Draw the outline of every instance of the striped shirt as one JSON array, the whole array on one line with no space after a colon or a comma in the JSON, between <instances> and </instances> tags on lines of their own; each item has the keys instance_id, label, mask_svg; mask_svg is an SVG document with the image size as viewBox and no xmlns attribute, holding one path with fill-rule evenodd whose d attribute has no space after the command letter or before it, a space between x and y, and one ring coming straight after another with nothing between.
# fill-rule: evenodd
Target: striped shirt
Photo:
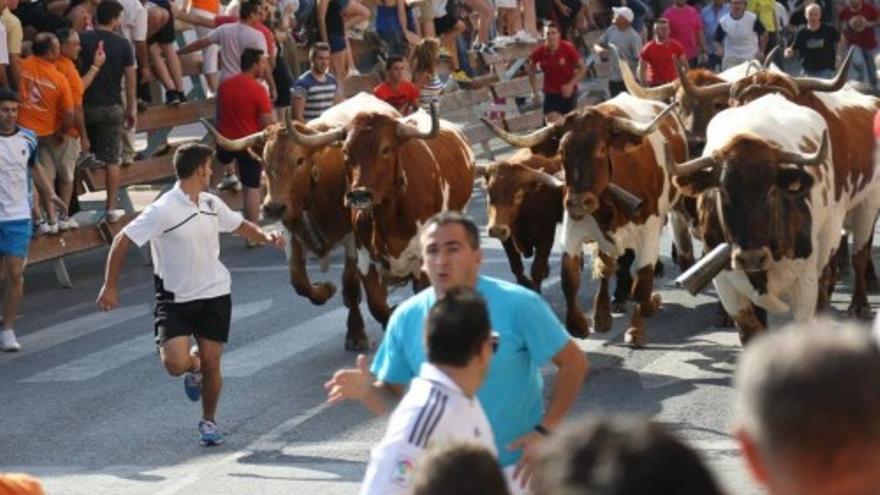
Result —
<instances>
[{"instance_id":1,"label":"striped shirt","mask_svg":"<svg viewBox=\"0 0 880 495\"><path fill-rule=\"evenodd\" d=\"M420 88L420 106L427 110L429 110L430 103L438 101L440 95L444 89L444 85L435 73L431 78L426 81Z\"/></svg>"},{"instance_id":2,"label":"striped shirt","mask_svg":"<svg viewBox=\"0 0 880 495\"><path fill-rule=\"evenodd\" d=\"M7 221L27 219L31 218L31 212L30 168L35 164L37 145L37 136L31 130L18 127L11 135L0 135L0 221Z\"/></svg>"},{"instance_id":3,"label":"striped shirt","mask_svg":"<svg viewBox=\"0 0 880 495\"><path fill-rule=\"evenodd\" d=\"M305 122L319 117L324 111L333 106L337 91L338 86L335 77L328 73L324 75L324 81L319 81L315 76L311 70L298 78L294 83L291 89L293 98L302 98L305 100L304 115Z\"/></svg>"},{"instance_id":4,"label":"striped shirt","mask_svg":"<svg viewBox=\"0 0 880 495\"><path fill-rule=\"evenodd\" d=\"M372 451L365 478L359 495L400 495L412 492L412 476L420 459L429 445L436 442L467 441L479 443L497 457L493 433L480 403L476 397L468 398L444 372L430 363L423 363L418 377L412 380L409 390L391 416L385 437Z\"/></svg>"}]
</instances>

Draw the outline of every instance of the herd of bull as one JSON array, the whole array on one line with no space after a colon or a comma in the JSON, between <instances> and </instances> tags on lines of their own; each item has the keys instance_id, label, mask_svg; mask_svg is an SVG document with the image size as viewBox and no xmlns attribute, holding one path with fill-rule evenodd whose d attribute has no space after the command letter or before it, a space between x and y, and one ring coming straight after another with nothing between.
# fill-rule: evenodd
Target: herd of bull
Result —
<instances>
[{"instance_id":1,"label":"herd of bull","mask_svg":"<svg viewBox=\"0 0 880 495\"><path fill-rule=\"evenodd\" d=\"M650 89L638 85L625 63L620 64L629 92L568 114L561 120L525 135L514 135L485 120L498 137L520 149L508 159L477 168L470 145L455 125L439 119L435 108L406 117L370 95L362 94L338 104L307 125L287 119L247 138L226 139L205 123L220 147L257 153L264 164L268 186L263 216L280 219L290 233L289 254L290 279L295 291L315 304L324 304L337 290L331 282L312 283L305 268L307 251L324 261L338 245L346 250L341 290L348 313L345 349L362 350L369 346L359 305L362 285L370 312L383 325L388 321L387 287L412 280L415 290L428 284L420 269L419 228L431 215L446 209L465 210L477 176L483 176L488 196L488 234L501 240L518 283L538 291L549 272L549 260L558 222L562 222L561 284L567 305L565 324L578 337L611 329L613 307L620 310L630 297L635 303L624 340L635 347L647 342L645 318L657 311L661 302L653 287L662 230L668 219L674 239L673 259L685 273L678 280L693 293L713 279L723 308L745 341L767 325L766 314L791 312L796 320L808 318L829 304L850 233L853 241L851 262L855 281L849 313L863 318L871 314L866 294L873 271L870 254L874 225L880 206L880 173L875 173L873 122L880 100L844 85L852 52L832 80L789 76L771 65L749 62L716 75L703 69L679 70L679 80ZM599 280L590 323L577 300L586 245L595 249L593 273ZM703 242L704 256L696 262L691 237ZM522 257L535 257L527 276ZM610 280L616 273L617 285L612 299Z\"/></svg>"}]
</instances>

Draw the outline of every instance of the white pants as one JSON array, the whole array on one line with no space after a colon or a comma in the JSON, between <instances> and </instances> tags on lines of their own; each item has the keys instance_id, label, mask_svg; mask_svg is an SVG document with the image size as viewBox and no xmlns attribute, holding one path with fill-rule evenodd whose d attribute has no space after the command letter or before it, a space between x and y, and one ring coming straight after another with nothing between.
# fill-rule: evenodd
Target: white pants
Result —
<instances>
[{"instance_id":1,"label":"white pants","mask_svg":"<svg viewBox=\"0 0 880 495\"><path fill-rule=\"evenodd\" d=\"M202 50L203 68L203 74L212 74L219 72L219 45L212 44ZM214 20L216 14L208 11L196 8L191 8L190 13L206 19ZM198 40L203 38L214 29L201 26L194 26Z\"/></svg>"},{"instance_id":2,"label":"white pants","mask_svg":"<svg viewBox=\"0 0 880 495\"><path fill-rule=\"evenodd\" d=\"M504 473L506 479L510 495L531 495L530 487L524 488L521 487L519 481L513 479L513 476L516 466L515 464L502 469Z\"/></svg>"}]
</instances>

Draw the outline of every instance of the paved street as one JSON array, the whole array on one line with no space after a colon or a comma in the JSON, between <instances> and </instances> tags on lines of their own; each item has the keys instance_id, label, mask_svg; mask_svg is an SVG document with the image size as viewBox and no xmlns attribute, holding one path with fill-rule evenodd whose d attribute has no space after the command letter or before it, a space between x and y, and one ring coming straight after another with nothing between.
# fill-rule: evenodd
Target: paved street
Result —
<instances>
[{"instance_id":1,"label":"paved street","mask_svg":"<svg viewBox=\"0 0 880 495\"><path fill-rule=\"evenodd\" d=\"M339 295L320 308L295 295L289 285L283 253L272 249L247 250L241 238L229 237L223 241L223 260L233 273L233 331L222 366L226 380L218 420L227 437L224 446L208 449L197 445L198 405L186 400L180 379L169 378L160 366L152 341L152 282L150 269L132 252L122 278L121 308L104 315L93 304L100 284L104 251L74 257L68 264L76 287L72 290L58 289L49 263L28 270L26 297L17 329L24 352L0 356L0 471L24 471L41 476L49 493L70 495L125 494L355 494L371 447L382 435L384 423L355 404L327 407L322 386L336 368L353 365L354 355L343 350L345 312ZM621 343L628 316L616 316L612 332L578 342L591 362L591 374L578 399L574 412L617 411L649 415L695 444L733 494L760 493L749 481L728 431L732 412L731 378L740 349L735 330L712 328L716 308L711 293L696 298L668 286L676 271L668 257L669 237L662 242L667 277L657 281L664 300L663 312L649 321L649 347L635 352ZM512 279L499 243L484 238L485 274ZM564 314L556 261L544 292L559 316ZM341 272L337 254L326 274L317 273L317 262L312 261L312 278L338 281ZM477 188L470 212L485 225L485 195ZM382 337L381 328L370 320L369 334L375 345ZM593 283L586 283L580 294L588 309ZM397 301L410 295L409 288L399 288L391 295ZM837 292L834 305L843 308L847 287Z\"/></svg>"}]
</instances>

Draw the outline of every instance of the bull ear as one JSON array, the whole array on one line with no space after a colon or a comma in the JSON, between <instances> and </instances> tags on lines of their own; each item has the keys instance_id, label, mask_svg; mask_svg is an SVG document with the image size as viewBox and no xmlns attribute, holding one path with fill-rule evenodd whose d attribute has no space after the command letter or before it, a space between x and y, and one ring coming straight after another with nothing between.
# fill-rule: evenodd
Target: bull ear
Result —
<instances>
[{"instance_id":1,"label":"bull ear","mask_svg":"<svg viewBox=\"0 0 880 495\"><path fill-rule=\"evenodd\" d=\"M815 181L813 177L802 168L784 168L778 172L776 180L776 187L785 195L792 198L799 198L809 194Z\"/></svg>"},{"instance_id":2,"label":"bull ear","mask_svg":"<svg viewBox=\"0 0 880 495\"><path fill-rule=\"evenodd\" d=\"M688 197L696 197L708 190L718 186L718 175L713 169L707 169L681 176L677 176L672 178L673 183L679 190L682 194Z\"/></svg>"}]
</instances>

